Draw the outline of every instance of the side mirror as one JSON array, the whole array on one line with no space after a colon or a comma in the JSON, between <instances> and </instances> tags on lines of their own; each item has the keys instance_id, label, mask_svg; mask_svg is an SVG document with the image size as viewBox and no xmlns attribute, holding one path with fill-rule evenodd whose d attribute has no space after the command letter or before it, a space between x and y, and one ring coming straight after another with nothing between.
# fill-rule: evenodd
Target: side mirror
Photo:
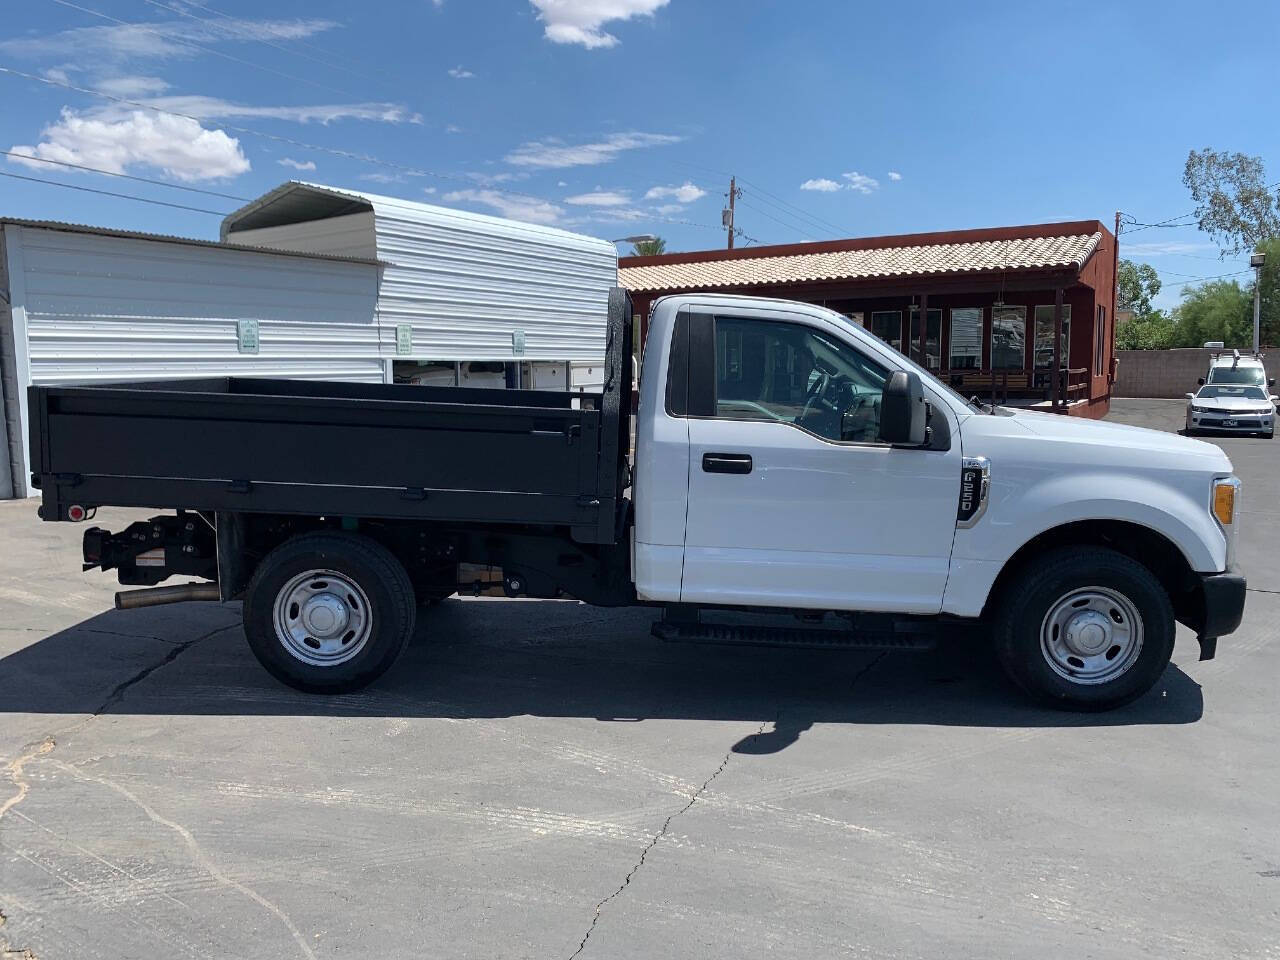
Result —
<instances>
[{"instance_id":1,"label":"side mirror","mask_svg":"<svg viewBox=\"0 0 1280 960\"><path fill-rule=\"evenodd\" d=\"M1276 378L1268 378L1267 384L1269 388L1274 388L1276 383Z\"/></svg>"},{"instance_id":2,"label":"side mirror","mask_svg":"<svg viewBox=\"0 0 1280 960\"><path fill-rule=\"evenodd\" d=\"M1202 386L1205 385L1205 380L1203 377L1198 379L1198 385Z\"/></svg>"},{"instance_id":3,"label":"side mirror","mask_svg":"<svg viewBox=\"0 0 1280 960\"><path fill-rule=\"evenodd\" d=\"M1269 397L1269 399L1273 404L1280 403L1280 396L1274 395L1274 394Z\"/></svg>"},{"instance_id":4,"label":"side mirror","mask_svg":"<svg viewBox=\"0 0 1280 960\"><path fill-rule=\"evenodd\" d=\"M1187 392L1185 396L1187 400L1192 400L1196 397L1194 393Z\"/></svg>"},{"instance_id":5,"label":"side mirror","mask_svg":"<svg viewBox=\"0 0 1280 960\"><path fill-rule=\"evenodd\" d=\"M927 437L927 410L920 378L916 373L907 371L895 371L889 377L882 396L880 423L880 440L889 444L905 446L922 446Z\"/></svg>"}]
</instances>

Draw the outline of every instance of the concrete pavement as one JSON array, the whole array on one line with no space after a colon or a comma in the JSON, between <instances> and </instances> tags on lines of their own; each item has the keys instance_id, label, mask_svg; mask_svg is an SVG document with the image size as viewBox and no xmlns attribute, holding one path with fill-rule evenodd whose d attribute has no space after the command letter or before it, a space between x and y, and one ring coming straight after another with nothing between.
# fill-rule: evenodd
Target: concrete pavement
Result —
<instances>
[{"instance_id":1,"label":"concrete pavement","mask_svg":"<svg viewBox=\"0 0 1280 960\"><path fill-rule=\"evenodd\" d=\"M649 637L650 611L600 611L565 602L453 600L420 615L420 638L389 677L365 692L326 700L278 686L247 653L236 605L195 604L110 612L111 578L78 572L78 525L37 523L32 502L0 505L0 945L44 959L113 957L806 957L1275 957L1280 955L1280 765L1276 745L1280 579L1272 559L1280 531L1280 440L1221 439L1244 481L1240 558L1252 582L1244 626L1205 664L1185 630L1161 685L1135 705L1100 717L1054 713L1030 706L1006 683L982 643L962 638L932 654L861 654L665 645ZM1112 417L1174 430L1182 417L1178 401L1116 401ZM126 515L104 511L97 522L118 527Z\"/></svg>"}]
</instances>

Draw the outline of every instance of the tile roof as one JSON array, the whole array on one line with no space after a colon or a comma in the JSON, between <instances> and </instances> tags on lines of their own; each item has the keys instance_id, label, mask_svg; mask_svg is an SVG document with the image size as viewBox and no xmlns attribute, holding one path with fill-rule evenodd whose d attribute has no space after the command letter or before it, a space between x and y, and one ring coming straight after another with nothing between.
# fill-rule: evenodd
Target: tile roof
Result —
<instances>
[{"instance_id":1,"label":"tile roof","mask_svg":"<svg viewBox=\"0 0 1280 960\"><path fill-rule=\"evenodd\" d=\"M665 291L914 276L962 275L967 273L1052 268L1082 268L1101 242L1102 233L1082 234L898 246L693 261L619 267L619 284L631 291Z\"/></svg>"}]
</instances>

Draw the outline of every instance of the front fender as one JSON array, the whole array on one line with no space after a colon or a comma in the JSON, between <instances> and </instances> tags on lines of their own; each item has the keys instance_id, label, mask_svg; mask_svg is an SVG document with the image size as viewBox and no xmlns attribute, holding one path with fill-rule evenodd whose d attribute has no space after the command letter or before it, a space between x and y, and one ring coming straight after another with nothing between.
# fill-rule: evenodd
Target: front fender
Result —
<instances>
[{"instance_id":1,"label":"front fender","mask_svg":"<svg viewBox=\"0 0 1280 960\"><path fill-rule=\"evenodd\" d=\"M974 527L957 529L942 611L959 616L979 616L996 579L1010 558L1031 540L1051 530L1080 520L1120 520L1153 530L1174 543L1193 571L1218 572L1226 568L1227 541L1209 512L1210 481L1202 471L1190 471L1182 477L1151 477L1102 469L1076 468L1046 476L1041 466L1001 471L993 464L990 502L987 512Z\"/></svg>"}]
</instances>

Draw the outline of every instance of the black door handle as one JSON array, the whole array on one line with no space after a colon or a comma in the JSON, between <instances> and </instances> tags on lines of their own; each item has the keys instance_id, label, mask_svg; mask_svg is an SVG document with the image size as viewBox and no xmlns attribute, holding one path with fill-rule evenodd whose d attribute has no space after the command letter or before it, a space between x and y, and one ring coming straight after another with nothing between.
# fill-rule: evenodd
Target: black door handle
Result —
<instances>
[{"instance_id":1,"label":"black door handle","mask_svg":"<svg viewBox=\"0 0 1280 960\"><path fill-rule=\"evenodd\" d=\"M752 459L750 455L735 453L705 453L702 459L703 472L733 474L749 474L752 470Z\"/></svg>"}]
</instances>

